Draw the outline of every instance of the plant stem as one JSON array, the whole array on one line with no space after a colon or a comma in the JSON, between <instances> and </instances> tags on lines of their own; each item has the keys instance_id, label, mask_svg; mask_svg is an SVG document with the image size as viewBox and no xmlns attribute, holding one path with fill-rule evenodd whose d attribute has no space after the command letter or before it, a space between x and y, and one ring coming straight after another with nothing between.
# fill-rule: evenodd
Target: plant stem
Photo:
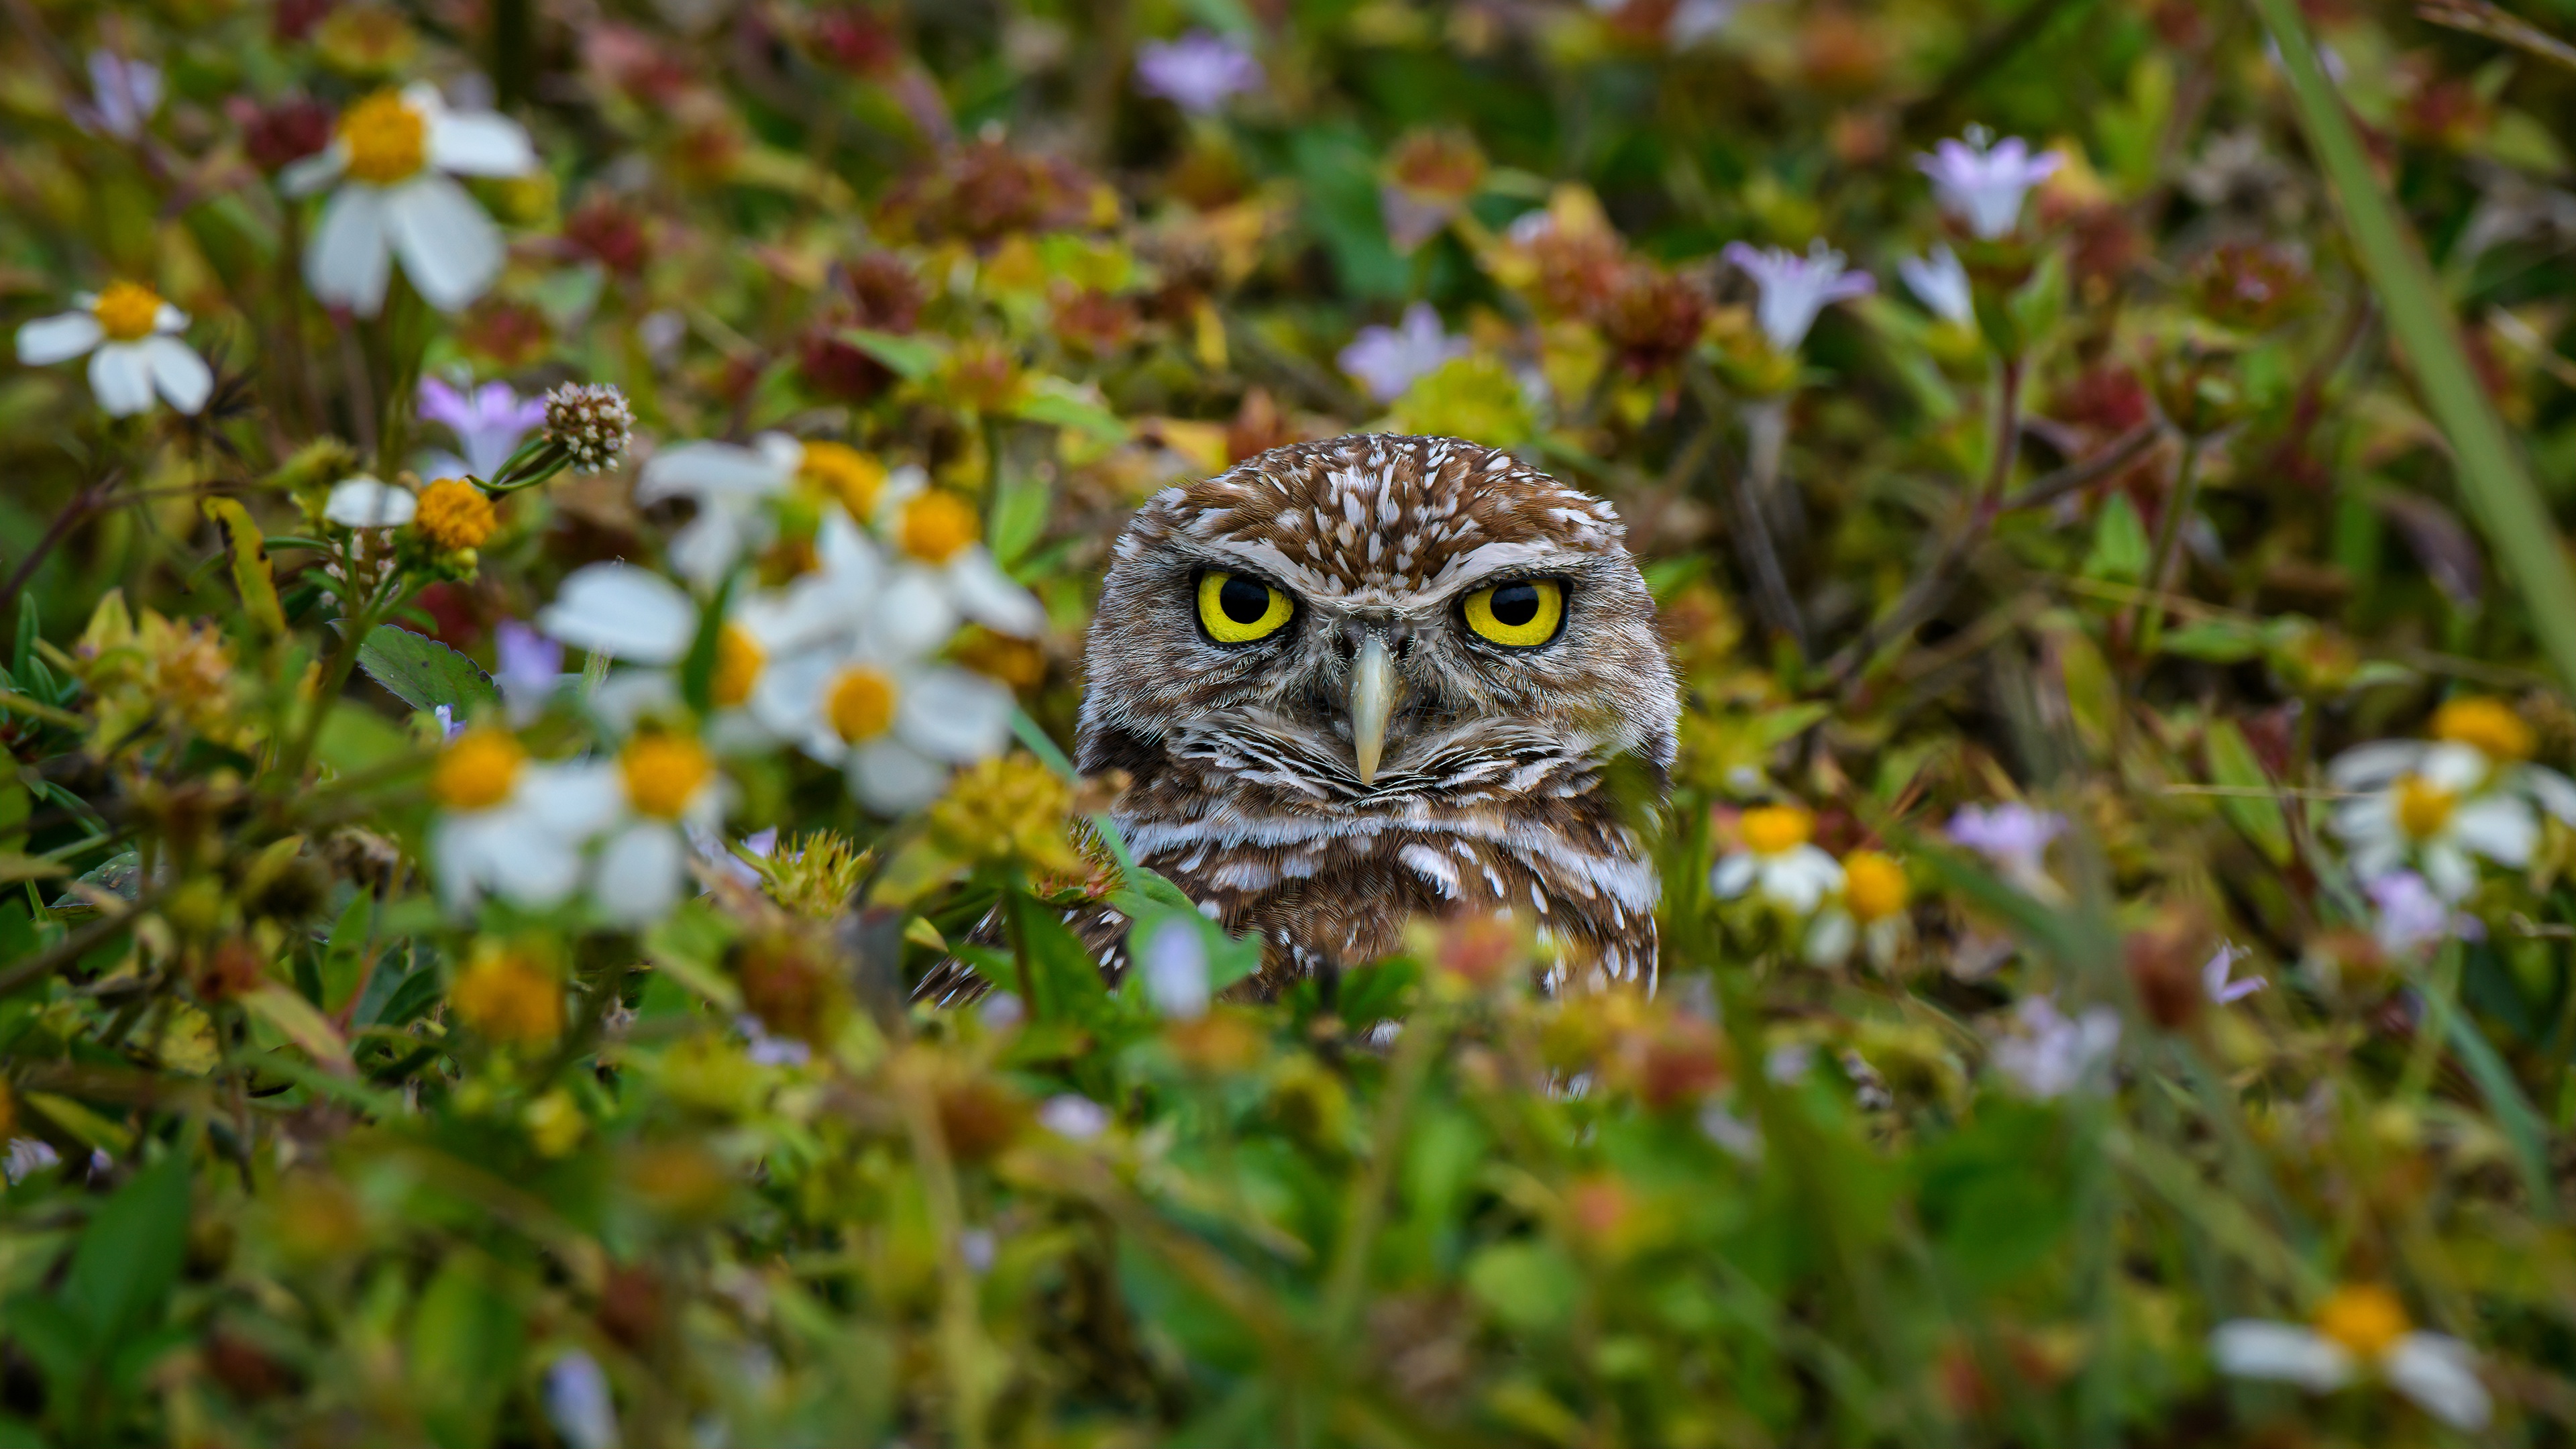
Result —
<instances>
[{"instance_id":1,"label":"plant stem","mask_svg":"<svg viewBox=\"0 0 2576 1449\"><path fill-rule=\"evenodd\" d=\"M2151 554L2142 618L2136 631L2128 631L2137 642L2137 658L2142 662L2152 658L2161 635L2165 609L2165 597L2186 519L2194 509L2200 484L2200 439L2186 435L2176 476ZM2133 605L2131 613L2135 616L2141 605Z\"/></svg>"}]
</instances>

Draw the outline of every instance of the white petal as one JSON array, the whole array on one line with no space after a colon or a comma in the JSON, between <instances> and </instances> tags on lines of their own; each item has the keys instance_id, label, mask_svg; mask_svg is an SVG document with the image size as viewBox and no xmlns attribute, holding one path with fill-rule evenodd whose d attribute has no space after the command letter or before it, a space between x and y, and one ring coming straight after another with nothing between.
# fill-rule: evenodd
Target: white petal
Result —
<instances>
[{"instance_id":1,"label":"white petal","mask_svg":"<svg viewBox=\"0 0 2576 1449\"><path fill-rule=\"evenodd\" d=\"M929 755L957 763L970 763L997 755L1008 745L1015 701L1009 690L998 682L960 669L930 669L908 681L900 697L894 729L906 743Z\"/></svg>"},{"instance_id":2,"label":"white petal","mask_svg":"<svg viewBox=\"0 0 2576 1449\"><path fill-rule=\"evenodd\" d=\"M2560 772L2542 766L2524 765L2516 773L2516 780L2540 806L2564 823L2576 825L2576 783Z\"/></svg>"},{"instance_id":3,"label":"white petal","mask_svg":"<svg viewBox=\"0 0 2576 1449\"><path fill-rule=\"evenodd\" d=\"M698 607L678 586L646 569L619 563L599 563L580 568L564 579L554 602L539 612L535 622L541 631L567 645L640 663L666 665L680 661L694 641L698 624Z\"/></svg>"},{"instance_id":4,"label":"white petal","mask_svg":"<svg viewBox=\"0 0 2576 1449\"><path fill-rule=\"evenodd\" d=\"M324 516L329 520L351 528L396 527L410 522L416 514L416 499L409 490L389 485L371 477L360 476L346 480L334 486L326 501Z\"/></svg>"},{"instance_id":5,"label":"white petal","mask_svg":"<svg viewBox=\"0 0 2576 1449\"><path fill-rule=\"evenodd\" d=\"M2351 1382L2356 1368L2351 1355L2338 1345L2304 1326L2259 1320L2236 1320L2220 1325L2211 1335L2210 1352L2219 1369L2234 1376L2291 1382L2316 1392L2327 1392Z\"/></svg>"},{"instance_id":6,"label":"white petal","mask_svg":"<svg viewBox=\"0 0 2576 1449\"><path fill-rule=\"evenodd\" d=\"M150 409L154 397L149 363L138 344L109 342L101 345L91 354L88 375L93 393L102 409L112 416L130 416Z\"/></svg>"},{"instance_id":7,"label":"white petal","mask_svg":"<svg viewBox=\"0 0 2576 1449\"><path fill-rule=\"evenodd\" d=\"M2475 888L2477 872L2473 861L2464 851L2448 843L2436 842L2425 847L2422 857L2422 874L2433 893L2444 902L2456 902L2464 898Z\"/></svg>"},{"instance_id":8,"label":"white petal","mask_svg":"<svg viewBox=\"0 0 2576 1449\"><path fill-rule=\"evenodd\" d=\"M523 905L538 906L552 905L570 895L579 882L581 863L578 843L515 824L511 827L486 830L485 883L498 894Z\"/></svg>"},{"instance_id":9,"label":"white petal","mask_svg":"<svg viewBox=\"0 0 2576 1449\"><path fill-rule=\"evenodd\" d=\"M1813 845L1804 845L1764 862L1762 873L1763 889L1766 894L1801 915L1813 910L1824 895L1841 887L1843 883L1843 869L1832 857Z\"/></svg>"},{"instance_id":10,"label":"white petal","mask_svg":"<svg viewBox=\"0 0 2576 1449\"><path fill-rule=\"evenodd\" d=\"M2430 1413L2461 1430L2474 1432L2485 1428L2493 1412L2490 1396L2475 1372L2475 1359L2466 1345L2448 1336L2420 1331L2407 1334L2382 1358L2379 1367L2391 1384Z\"/></svg>"},{"instance_id":11,"label":"white petal","mask_svg":"<svg viewBox=\"0 0 2576 1449\"><path fill-rule=\"evenodd\" d=\"M613 735L628 735L647 714L675 712L685 703L677 676L669 669L619 669L600 682L587 701L591 710Z\"/></svg>"},{"instance_id":12,"label":"white petal","mask_svg":"<svg viewBox=\"0 0 2576 1449\"><path fill-rule=\"evenodd\" d=\"M458 183L432 172L409 181L386 194L386 232L416 290L438 310L456 313L484 293L499 275L505 251L498 229Z\"/></svg>"},{"instance_id":13,"label":"white petal","mask_svg":"<svg viewBox=\"0 0 2576 1449\"><path fill-rule=\"evenodd\" d=\"M846 774L853 794L872 810L881 815L897 815L923 806L938 798L947 781L947 768L891 738L878 738L850 753Z\"/></svg>"},{"instance_id":14,"label":"white petal","mask_svg":"<svg viewBox=\"0 0 2576 1449\"><path fill-rule=\"evenodd\" d=\"M164 300L156 311L154 326L156 333L171 334L184 330L190 320L187 314Z\"/></svg>"},{"instance_id":15,"label":"white petal","mask_svg":"<svg viewBox=\"0 0 2576 1449\"><path fill-rule=\"evenodd\" d=\"M346 306L359 315L371 317L380 312L390 272L390 254L386 228L384 192L372 186L352 183L337 190L326 204L305 257L306 280L317 298L326 303Z\"/></svg>"},{"instance_id":16,"label":"white petal","mask_svg":"<svg viewBox=\"0 0 2576 1449\"><path fill-rule=\"evenodd\" d=\"M702 441L687 443L659 452L642 466L634 494L636 502L648 504L671 498L717 492L763 496L783 490L793 470L792 461L784 467L759 452L732 444Z\"/></svg>"},{"instance_id":17,"label":"white petal","mask_svg":"<svg viewBox=\"0 0 2576 1449\"><path fill-rule=\"evenodd\" d=\"M1741 895L1753 882L1760 870L1760 861L1750 851L1737 851L1724 856L1711 873L1711 892L1720 899L1733 899Z\"/></svg>"},{"instance_id":18,"label":"white petal","mask_svg":"<svg viewBox=\"0 0 2576 1449\"><path fill-rule=\"evenodd\" d=\"M2417 770L2430 784L2455 793L2465 793L2481 785L2493 770L2493 764L2484 753L2469 745L2456 742L2443 742L2429 746Z\"/></svg>"},{"instance_id":19,"label":"white petal","mask_svg":"<svg viewBox=\"0 0 2576 1449\"><path fill-rule=\"evenodd\" d=\"M961 552L947 567L947 577L955 604L962 614L999 632L1030 639L1044 633L1047 615L1035 595L1005 574L980 543Z\"/></svg>"},{"instance_id":20,"label":"white petal","mask_svg":"<svg viewBox=\"0 0 2576 1449\"><path fill-rule=\"evenodd\" d=\"M617 765L607 761L587 760L557 764L528 766L519 786L519 809L526 828L567 841L583 842L602 832L618 818L623 808L623 783Z\"/></svg>"},{"instance_id":21,"label":"white petal","mask_svg":"<svg viewBox=\"0 0 2576 1449\"><path fill-rule=\"evenodd\" d=\"M318 191L335 181L344 173L347 159L344 146L336 141L323 151L291 163L279 172L278 183L281 191L289 197L302 197Z\"/></svg>"},{"instance_id":22,"label":"white petal","mask_svg":"<svg viewBox=\"0 0 2576 1449\"><path fill-rule=\"evenodd\" d=\"M2451 834L2461 845L2509 867L2519 867L2527 863L2538 838L2538 823L2528 803L2513 795L2497 794L2465 802L2456 809L2451 822Z\"/></svg>"},{"instance_id":23,"label":"white petal","mask_svg":"<svg viewBox=\"0 0 2576 1449\"><path fill-rule=\"evenodd\" d=\"M2344 752L2329 763L2326 774L2329 784L2340 790L2374 790L2416 766L2427 748L2419 741L2391 740L2365 744Z\"/></svg>"},{"instance_id":24,"label":"white petal","mask_svg":"<svg viewBox=\"0 0 2576 1449\"><path fill-rule=\"evenodd\" d=\"M672 570L702 589L714 591L749 545L747 519L733 507L711 502L702 504L699 513L672 537L668 552Z\"/></svg>"},{"instance_id":25,"label":"white petal","mask_svg":"<svg viewBox=\"0 0 2576 1449\"><path fill-rule=\"evenodd\" d=\"M155 336L136 344L142 353L155 386L163 398L181 413L195 414L203 407L211 391L213 376L207 363L183 342L173 337Z\"/></svg>"},{"instance_id":26,"label":"white petal","mask_svg":"<svg viewBox=\"0 0 2576 1449\"><path fill-rule=\"evenodd\" d=\"M873 616L866 625L872 646L890 657L905 659L922 658L942 647L957 628L957 615L939 576L914 564L898 568L877 599Z\"/></svg>"},{"instance_id":27,"label":"white petal","mask_svg":"<svg viewBox=\"0 0 2576 1449\"><path fill-rule=\"evenodd\" d=\"M493 112L449 112L434 116L428 128L427 163L440 170L464 175L509 177L527 175L539 164L528 134L518 122Z\"/></svg>"},{"instance_id":28,"label":"white petal","mask_svg":"<svg viewBox=\"0 0 2576 1449\"><path fill-rule=\"evenodd\" d=\"M604 915L622 924L646 924L666 914L681 898L686 856L686 845L679 831L666 823L637 823L613 838L599 860L590 893Z\"/></svg>"},{"instance_id":29,"label":"white petal","mask_svg":"<svg viewBox=\"0 0 2576 1449\"><path fill-rule=\"evenodd\" d=\"M884 562L875 544L840 510L828 511L818 529L816 544L820 576L848 607L865 606L877 592L884 576Z\"/></svg>"},{"instance_id":30,"label":"white petal","mask_svg":"<svg viewBox=\"0 0 2576 1449\"><path fill-rule=\"evenodd\" d=\"M782 477L795 474L802 466L804 445L792 435L773 430L756 435L754 444L760 456L769 461Z\"/></svg>"},{"instance_id":31,"label":"white petal","mask_svg":"<svg viewBox=\"0 0 2576 1449\"><path fill-rule=\"evenodd\" d=\"M471 905L478 893L477 867L480 856L474 822L467 817L444 816L432 825L429 841L429 855L442 904L453 914Z\"/></svg>"},{"instance_id":32,"label":"white petal","mask_svg":"<svg viewBox=\"0 0 2576 1449\"><path fill-rule=\"evenodd\" d=\"M784 737L800 738L817 724L823 688L841 666L840 660L825 653L808 653L777 661L762 671L745 706L763 725ZM826 763L837 763L842 753L834 749Z\"/></svg>"},{"instance_id":33,"label":"white petal","mask_svg":"<svg viewBox=\"0 0 2576 1449\"><path fill-rule=\"evenodd\" d=\"M1856 942L1858 933L1852 917L1844 910L1836 909L1819 913L1808 933L1804 946L1804 957L1813 964L1837 964L1847 958Z\"/></svg>"},{"instance_id":34,"label":"white petal","mask_svg":"<svg viewBox=\"0 0 2576 1449\"><path fill-rule=\"evenodd\" d=\"M86 311L74 311L32 321L20 326L16 340L18 358L23 365L36 366L52 364L85 354L100 343L104 334L94 315Z\"/></svg>"}]
</instances>

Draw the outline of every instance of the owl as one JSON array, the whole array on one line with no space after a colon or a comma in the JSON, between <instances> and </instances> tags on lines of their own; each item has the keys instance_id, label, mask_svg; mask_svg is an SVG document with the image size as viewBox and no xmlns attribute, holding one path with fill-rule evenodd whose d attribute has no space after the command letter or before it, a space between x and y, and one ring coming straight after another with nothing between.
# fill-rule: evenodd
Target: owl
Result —
<instances>
[{"instance_id":1,"label":"owl","mask_svg":"<svg viewBox=\"0 0 2576 1449\"><path fill-rule=\"evenodd\" d=\"M1411 918L1511 914L1531 924L1555 961L1550 981L1654 983L1658 878L1607 779L1613 761L1633 757L1659 799L1675 749L1677 689L1652 602L1611 507L1501 452L1454 439L1366 435L1271 449L1207 480L1162 491L1141 507L1117 542L1088 638L1076 760L1084 774L1124 773L1113 815L1140 861L1168 877L1232 933L1258 932L1268 989L1391 954ZM1123 920L1106 910L1075 920L1113 976L1124 965Z\"/></svg>"}]
</instances>

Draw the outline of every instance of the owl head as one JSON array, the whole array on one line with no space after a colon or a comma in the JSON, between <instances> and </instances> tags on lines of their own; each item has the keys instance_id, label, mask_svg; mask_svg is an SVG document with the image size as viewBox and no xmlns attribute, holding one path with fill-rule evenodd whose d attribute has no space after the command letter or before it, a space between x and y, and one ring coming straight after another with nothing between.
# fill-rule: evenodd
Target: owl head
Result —
<instances>
[{"instance_id":1,"label":"owl head","mask_svg":"<svg viewBox=\"0 0 2576 1449\"><path fill-rule=\"evenodd\" d=\"M1673 757L1677 688L1648 593L1611 507L1498 451L1453 439L1365 435L1271 449L1207 481L1167 489L1144 504L1118 542L1089 638L1080 738L1084 768L1149 775L1180 752L1274 794L1320 806L1415 810L1458 798L1492 801L1563 777L1558 766L1633 753L1660 771Z\"/></svg>"}]
</instances>

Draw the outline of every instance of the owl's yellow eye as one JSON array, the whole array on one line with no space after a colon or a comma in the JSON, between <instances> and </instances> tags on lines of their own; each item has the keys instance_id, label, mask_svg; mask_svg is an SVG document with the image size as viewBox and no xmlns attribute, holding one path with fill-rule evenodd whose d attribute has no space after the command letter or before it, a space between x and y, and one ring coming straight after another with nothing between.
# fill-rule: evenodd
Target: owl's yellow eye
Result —
<instances>
[{"instance_id":1,"label":"owl's yellow eye","mask_svg":"<svg viewBox=\"0 0 2576 1449\"><path fill-rule=\"evenodd\" d=\"M1511 647L1533 647L1551 642L1558 634L1564 620L1564 588L1557 580L1534 579L1514 581L1485 588L1468 595L1461 611L1472 632L1487 641Z\"/></svg>"},{"instance_id":2,"label":"owl's yellow eye","mask_svg":"<svg viewBox=\"0 0 2576 1449\"><path fill-rule=\"evenodd\" d=\"M1279 631L1293 616L1294 606L1285 593L1256 579L1212 569L1200 577L1197 597L1200 620L1210 637L1220 643L1235 644L1257 641Z\"/></svg>"}]
</instances>

